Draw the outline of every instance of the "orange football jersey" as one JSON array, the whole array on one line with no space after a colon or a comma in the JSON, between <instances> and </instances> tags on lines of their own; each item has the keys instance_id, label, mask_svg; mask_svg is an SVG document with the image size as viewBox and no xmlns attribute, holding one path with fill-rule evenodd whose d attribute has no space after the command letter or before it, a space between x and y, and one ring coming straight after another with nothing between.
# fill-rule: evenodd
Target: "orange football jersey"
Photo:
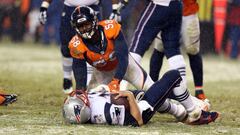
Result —
<instances>
[{"instance_id":1,"label":"orange football jersey","mask_svg":"<svg viewBox=\"0 0 240 135\"><path fill-rule=\"evenodd\" d=\"M116 68L118 61L115 56L114 53L114 41L118 35L121 29L121 25L115 21L113 20L104 20L100 22L97 24L103 27L103 31L107 41L106 40L107 44L105 51L101 53L98 53L91 50L86 46L80 36L76 35L72 38L69 44L70 54L71 52L72 57L79 59L85 59L91 65L101 71L110 71Z\"/></svg>"},{"instance_id":2,"label":"orange football jersey","mask_svg":"<svg viewBox=\"0 0 240 135\"><path fill-rule=\"evenodd\" d=\"M183 16L186 16L197 13L199 9L199 4L198 6L197 0L183 0Z\"/></svg>"}]
</instances>

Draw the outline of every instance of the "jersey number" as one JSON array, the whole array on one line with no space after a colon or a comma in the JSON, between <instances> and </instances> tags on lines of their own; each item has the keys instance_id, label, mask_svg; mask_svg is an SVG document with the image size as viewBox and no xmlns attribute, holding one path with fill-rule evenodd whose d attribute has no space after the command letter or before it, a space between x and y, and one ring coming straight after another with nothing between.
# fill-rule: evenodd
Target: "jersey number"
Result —
<instances>
[{"instance_id":1,"label":"jersey number","mask_svg":"<svg viewBox=\"0 0 240 135\"><path fill-rule=\"evenodd\" d=\"M106 30L107 30L114 27L113 23L112 25L113 21L111 20L106 20L105 23L108 24L104 26Z\"/></svg>"}]
</instances>

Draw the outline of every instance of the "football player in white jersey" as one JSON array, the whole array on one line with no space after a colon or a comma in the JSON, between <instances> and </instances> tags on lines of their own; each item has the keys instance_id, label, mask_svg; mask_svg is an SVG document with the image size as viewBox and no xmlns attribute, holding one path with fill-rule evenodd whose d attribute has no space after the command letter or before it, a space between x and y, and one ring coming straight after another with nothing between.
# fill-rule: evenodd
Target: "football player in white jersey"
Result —
<instances>
[{"instance_id":1,"label":"football player in white jersey","mask_svg":"<svg viewBox=\"0 0 240 135\"><path fill-rule=\"evenodd\" d=\"M73 61L68 48L68 44L71 38L76 34L74 29L71 26L70 22L71 18L70 19L71 14L76 7L82 5L89 6L95 10L98 14L98 19L100 20L101 18L99 12L100 11L99 6L99 0L64 0L64 7L61 18L60 31L61 51L62 57L63 77L63 91L65 94L69 94L73 91L72 84L72 63ZM41 5L40 10L39 20L41 24L45 24L47 20L47 10L50 5L52 1L53 0L43 0ZM117 0L112 0L113 8L112 16L118 16L117 12L114 11L120 11L122 7L123 4ZM87 63L88 71L88 79L87 84L88 84L91 78L92 74L92 67L88 64Z\"/></svg>"},{"instance_id":2,"label":"football player in white jersey","mask_svg":"<svg viewBox=\"0 0 240 135\"><path fill-rule=\"evenodd\" d=\"M182 46L185 50L189 58L189 61L193 76L194 83L195 87L195 96L199 99L208 101L207 100L203 90L203 67L202 58L200 52L200 30L199 21L197 13L199 8L199 6L196 0L183 0L183 12L181 30L181 38L180 42ZM154 49L150 62L150 75L154 82L158 80L159 72L161 68L164 55L164 51L163 44L161 36L161 32L160 32L155 39L152 44L154 45Z\"/></svg>"},{"instance_id":3,"label":"football player in white jersey","mask_svg":"<svg viewBox=\"0 0 240 135\"><path fill-rule=\"evenodd\" d=\"M120 91L117 96L113 97L116 99L111 99L111 93L108 92L107 86L102 86L98 88L93 93L85 94L76 94L69 97L65 100L63 108L63 116L67 122L71 123L80 124L88 123L97 124L122 125L140 126L144 124L147 124L154 114L171 94L173 97L173 88L178 87L178 86L182 79L179 72L176 70L171 70L164 74L162 78L158 81L153 84L145 93L141 99L136 99L132 91ZM218 118L219 114L216 112L207 112L204 111L199 120L189 123L196 125L207 124L214 121ZM129 104L129 106L119 104L112 102L121 97L126 97L126 99Z\"/></svg>"}]
</instances>

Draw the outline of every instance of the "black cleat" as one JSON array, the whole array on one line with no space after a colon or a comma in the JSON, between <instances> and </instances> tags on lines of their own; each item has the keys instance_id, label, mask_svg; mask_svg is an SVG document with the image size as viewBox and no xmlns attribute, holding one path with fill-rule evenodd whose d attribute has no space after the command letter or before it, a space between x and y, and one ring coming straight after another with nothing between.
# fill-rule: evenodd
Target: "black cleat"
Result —
<instances>
[{"instance_id":1,"label":"black cleat","mask_svg":"<svg viewBox=\"0 0 240 135\"><path fill-rule=\"evenodd\" d=\"M65 78L63 80L63 91L65 94L69 94L73 91L72 84L72 80Z\"/></svg>"}]
</instances>

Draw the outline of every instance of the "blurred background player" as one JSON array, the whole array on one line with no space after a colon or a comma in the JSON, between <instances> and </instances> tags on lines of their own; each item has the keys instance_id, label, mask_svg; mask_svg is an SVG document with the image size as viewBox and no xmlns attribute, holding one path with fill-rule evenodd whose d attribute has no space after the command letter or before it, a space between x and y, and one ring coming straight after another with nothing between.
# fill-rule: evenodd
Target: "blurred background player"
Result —
<instances>
[{"instance_id":1,"label":"blurred background player","mask_svg":"<svg viewBox=\"0 0 240 135\"><path fill-rule=\"evenodd\" d=\"M230 58L233 59L237 59L239 55L240 51L239 52L240 44L240 13L240 0L230 0L232 1L228 1L229 3L229 7L228 5L229 10L228 17L227 21L230 28L229 32L229 36L231 43Z\"/></svg>"},{"instance_id":2,"label":"blurred background player","mask_svg":"<svg viewBox=\"0 0 240 135\"><path fill-rule=\"evenodd\" d=\"M0 92L0 106L4 105L7 106L7 105L12 103L16 101L17 99L17 95L13 94L5 94L2 92Z\"/></svg>"},{"instance_id":3,"label":"blurred background player","mask_svg":"<svg viewBox=\"0 0 240 135\"><path fill-rule=\"evenodd\" d=\"M181 34L181 38L180 42L185 48L187 54L188 54L190 65L192 71L195 87L195 96L201 100L205 100L207 98L206 97L203 90L203 67L202 58L200 52L200 32L199 21L197 13L199 8L198 4L196 0L183 0L183 14L182 21ZM154 45L154 49L150 62L150 75L153 80L156 81L158 80L159 74L161 68L164 55L164 49L162 40L160 32L153 42L152 44Z\"/></svg>"},{"instance_id":4,"label":"blurred background player","mask_svg":"<svg viewBox=\"0 0 240 135\"><path fill-rule=\"evenodd\" d=\"M23 41L23 38L25 30L25 26L24 26L26 18L27 18L27 10L29 10L21 7L26 7L21 5L22 4L26 4L27 0L23 1L17 0L1 0L0 3L0 40L1 40L4 28L3 27L4 22L5 18L9 17L11 24L9 29L9 33L12 41L15 42L19 42Z\"/></svg>"}]
</instances>

